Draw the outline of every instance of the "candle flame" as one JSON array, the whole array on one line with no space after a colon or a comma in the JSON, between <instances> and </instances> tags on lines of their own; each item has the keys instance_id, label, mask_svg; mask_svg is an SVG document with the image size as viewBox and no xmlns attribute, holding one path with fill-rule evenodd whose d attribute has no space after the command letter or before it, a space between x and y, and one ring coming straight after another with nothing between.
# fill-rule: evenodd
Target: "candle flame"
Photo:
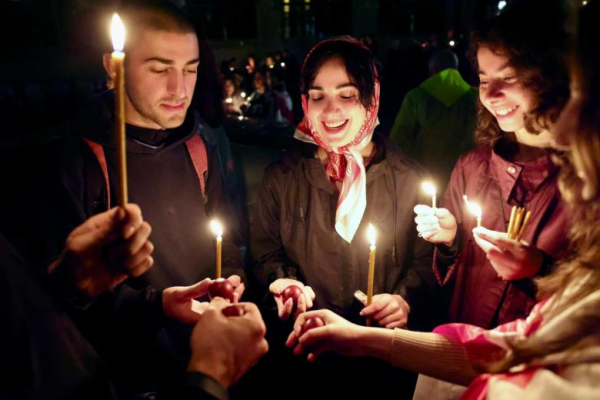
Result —
<instances>
[{"instance_id":1,"label":"candle flame","mask_svg":"<svg viewBox=\"0 0 600 400\"><path fill-rule=\"evenodd\" d=\"M375 246L376 244L376 236L377 236L375 228L371 225L373 224L369 224L369 227L367 233L367 237L372 246Z\"/></svg>"},{"instance_id":2,"label":"candle flame","mask_svg":"<svg viewBox=\"0 0 600 400\"><path fill-rule=\"evenodd\" d=\"M119 16L115 13L112 18L111 27L111 37L113 45L114 52L122 52L124 47L125 37L125 28Z\"/></svg>"},{"instance_id":3,"label":"candle flame","mask_svg":"<svg viewBox=\"0 0 600 400\"><path fill-rule=\"evenodd\" d=\"M232 98L228 98L224 101L229 104L233 103L233 99Z\"/></svg>"},{"instance_id":4,"label":"candle flame","mask_svg":"<svg viewBox=\"0 0 600 400\"><path fill-rule=\"evenodd\" d=\"M479 204L469 201L467 196L465 194L463 197L467 205L468 210L477 218L481 218L482 216L482 210Z\"/></svg>"},{"instance_id":5,"label":"candle flame","mask_svg":"<svg viewBox=\"0 0 600 400\"><path fill-rule=\"evenodd\" d=\"M217 221L216 220L212 220L210 223L211 230L212 230L214 234L218 237L221 237L223 234L223 228L221 224Z\"/></svg>"},{"instance_id":6,"label":"candle flame","mask_svg":"<svg viewBox=\"0 0 600 400\"><path fill-rule=\"evenodd\" d=\"M436 194L436 188L434 184L428 181L426 181L422 183L422 189L430 196L435 196Z\"/></svg>"}]
</instances>

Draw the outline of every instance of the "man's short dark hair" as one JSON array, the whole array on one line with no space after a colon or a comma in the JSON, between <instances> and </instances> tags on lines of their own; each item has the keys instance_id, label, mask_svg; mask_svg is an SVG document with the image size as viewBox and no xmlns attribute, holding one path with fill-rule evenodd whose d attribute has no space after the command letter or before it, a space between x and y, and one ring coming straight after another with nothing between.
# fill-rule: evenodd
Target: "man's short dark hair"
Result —
<instances>
[{"instance_id":1,"label":"man's short dark hair","mask_svg":"<svg viewBox=\"0 0 600 400\"><path fill-rule=\"evenodd\" d=\"M119 13L122 18L127 30L128 37L133 37L136 33L145 30L150 30L180 33L196 33L195 27L188 18L184 11L173 4L165 0L133 0L127 2L120 8Z\"/></svg>"}]
</instances>

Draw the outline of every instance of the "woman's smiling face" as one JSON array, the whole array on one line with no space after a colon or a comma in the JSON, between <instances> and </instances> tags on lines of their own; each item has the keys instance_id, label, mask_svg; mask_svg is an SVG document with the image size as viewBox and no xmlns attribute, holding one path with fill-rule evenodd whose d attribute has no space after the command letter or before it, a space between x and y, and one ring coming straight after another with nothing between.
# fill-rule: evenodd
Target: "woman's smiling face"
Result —
<instances>
[{"instance_id":1,"label":"woman's smiling face","mask_svg":"<svg viewBox=\"0 0 600 400\"><path fill-rule=\"evenodd\" d=\"M533 97L531 90L523 86L515 69L511 64L509 59L487 47L482 46L478 49L477 56L479 71L480 85L479 90L481 102L489 112L493 114L501 129L506 132L514 132L523 128L525 115L530 109Z\"/></svg>"},{"instance_id":2,"label":"woman's smiling face","mask_svg":"<svg viewBox=\"0 0 600 400\"><path fill-rule=\"evenodd\" d=\"M357 88L353 83L346 70L344 63L340 59L334 58L323 63L308 91L308 117L312 125L324 142L334 147L342 147L351 142L357 135L366 118L366 110L360 101L360 94Z\"/></svg>"}]
</instances>

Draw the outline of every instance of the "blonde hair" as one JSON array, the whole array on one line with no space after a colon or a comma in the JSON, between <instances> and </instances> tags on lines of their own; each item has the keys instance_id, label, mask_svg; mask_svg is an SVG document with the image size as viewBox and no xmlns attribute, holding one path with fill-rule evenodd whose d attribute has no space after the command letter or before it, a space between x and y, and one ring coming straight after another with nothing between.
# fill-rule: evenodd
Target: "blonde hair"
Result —
<instances>
[{"instance_id":1,"label":"blonde hair","mask_svg":"<svg viewBox=\"0 0 600 400\"><path fill-rule=\"evenodd\" d=\"M572 244L571 255L561 262L554 273L538 281L538 299L553 297L551 307L544 312L544 325L550 322L571 305L600 290L600 226L597 222L600 218L600 80L597 72L600 67L600 43L597 39L600 34L597 21L600 16L600 1L594 0L588 3L584 14L580 12L576 54L571 55L571 87L581 91L582 107L570 138L570 150L558 161L561 165L559 188L568 208L572 222L569 231L569 237ZM590 336L600 332L600 309L584 312L576 312L561 334L549 340L539 340L535 333L529 337L509 340L511 350L503 360L486 368L490 372L503 372L514 366L533 361L558 352L572 354L585 345ZM578 285L577 290L572 291L573 285Z\"/></svg>"}]
</instances>

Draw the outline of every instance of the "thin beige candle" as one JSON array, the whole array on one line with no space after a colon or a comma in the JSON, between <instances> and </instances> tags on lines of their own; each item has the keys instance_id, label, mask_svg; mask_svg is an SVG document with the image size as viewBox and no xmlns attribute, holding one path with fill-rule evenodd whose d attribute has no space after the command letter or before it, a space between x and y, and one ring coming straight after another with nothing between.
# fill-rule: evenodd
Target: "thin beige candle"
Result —
<instances>
[{"instance_id":1,"label":"thin beige candle","mask_svg":"<svg viewBox=\"0 0 600 400\"><path fill-rule=\"evenodd\" d=\"M524 221L518 234L517 239L519 242L524 234L527 224L528 224L531 217L531 211L527 211Z\"/></svg>"},{"instance_id":2,"label":"thin beige candle","mask_svg":"<svg viewBox=\"0 0 600 400\"><path fill-rule=\"evenodd\" d=\"M114 14L112 19L111 30L111 34L114 50L111 54L111 63L114 74L114 92L115 114L115 139L117 155L118 181L118 197L117 201L119 206L125 206L128 202L128 187L127 182L125 117L124 82L125 78L124 69L124 62L125 54L123 50L125 38L125 29L118 14Z\"/></svg>"},{"instance_id":3,"label":"thin beige candle","mask_svg":"<svg viewBox=\"0 0 600 400\"><path fill-rule=\"evenodd\" d=\"M519 208L516 215L515 222L515 223L513 227L511 238L514 239L516 238L521 227L521 225L523 221L524 213L524 208Z\"/></svg>"},{"instance_id":4,"label":"thin beige candle","mask_svg":"<svg viewBox=\"0 0 600 400\"><path fill-rule=\"evenodd\" d=\"M515 206L512 207L512 208L510 217L507 229L507 236L510 240L511 239L511 235L514 223L514 219L516 214L517 207Z\"/></svg>"},{"instance_id":5,"label":"thin beige candle","mask_svg":"<svg viewBox=\"0 0 600 400\"><path fill-rule=\"evenodd\" d=\"M221 224L217 221L213 220L211 223L211 228L213 232L216 236L216 268L215 279L221 278L222 274L222 269L221 271L222 263L222 241L223 229Z\"/></svg>"},{"instance_id":6,"label":"thin beige candle","mask_svg":"<svg viewBox=\"0 0 600 400\"><path fill-rule=\"evenodd\" d=\"M376 233L374 228L370 223L367 233L369 241L371 244L370 248L369 261L368 279L367 298L367 306L372 304L374 281L375 266L376 246ZM367 326L372 326L372 319L368 317L367 322Z\"/></svg>"}]
</instances>

